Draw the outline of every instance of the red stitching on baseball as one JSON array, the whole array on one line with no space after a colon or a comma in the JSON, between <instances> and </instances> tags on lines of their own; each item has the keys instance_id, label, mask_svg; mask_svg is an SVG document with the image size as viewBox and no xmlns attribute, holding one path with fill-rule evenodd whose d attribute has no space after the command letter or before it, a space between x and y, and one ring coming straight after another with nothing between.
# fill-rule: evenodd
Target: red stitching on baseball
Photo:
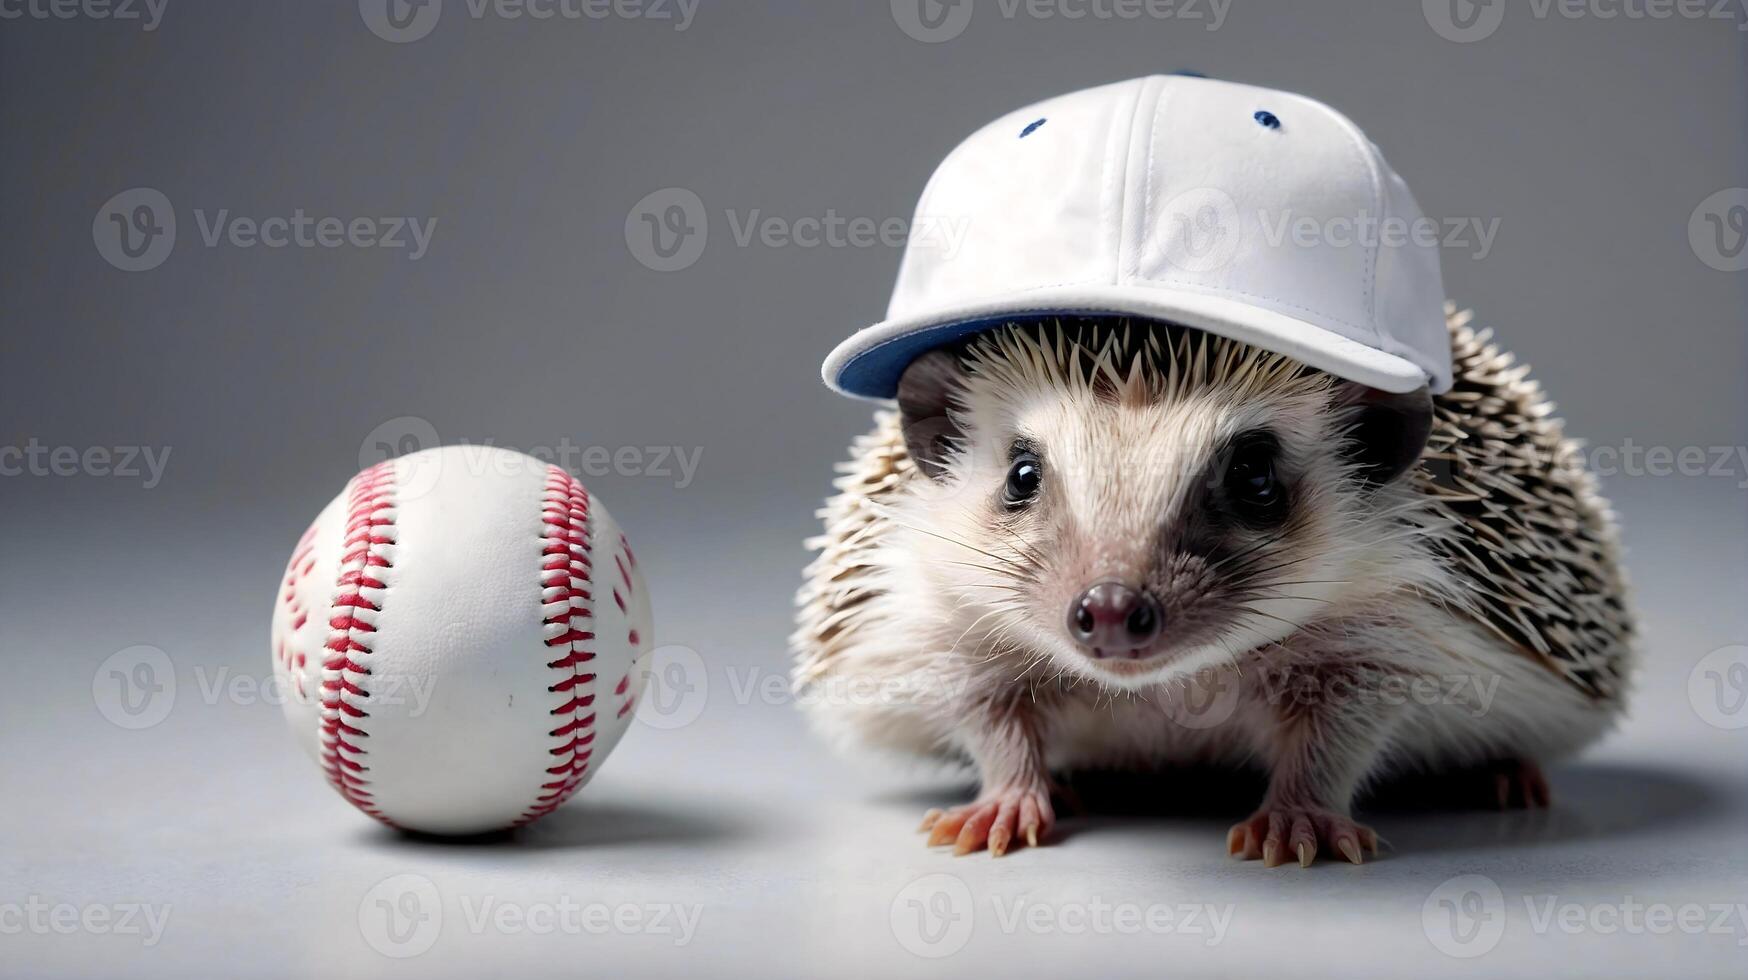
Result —
<instances>
[{"instance_id":1,"label":"red stitching on baseball","mask_svg":"<svg viewBox=\"0 0 1748 980\"><path fill-rule=\"evenodd\" d=\"M298 587L313 569L315 561L313 556L314 542L319 527L313 522L299 540L287 567L282 600L287 609L289 624L288 635L295 634L308 622L308 612L298 595ZM293 649L282 640L278 651L280 663L288 669L301 670L307 661L302 650Z\"/></svg>"},{"instance_id":2,"label":"red stitching on baseball","mask_svg":"<svg viewBox=\"0 0 1748 980\"><path fill-rule=\"evenodd\" d=\"M362 811L390 826L395 824L378 809L369 790L368 767L359 760L367 754L361 743L368 736L359 723L370 716L359 704L368 702L369 692L359 683L371 673L362 661L373 651L367 642L388 585L377 570L392 568L389 554L395 542L395 475L391 460L371 467L354 478L348 489L348 512L343 548L328 623L332 631L324 645L327 652L322 665L320 726L321 764L332 786L346 799Z\"/></svg>"},{"instance_id":3,"label":"red stitching on baseball","mask_svg":"<svg viewBox=\"0 0 1748 980\"><path fill-rule=\"evenodd\" d=\"M595 674L581 668L597 656L593 650L591 565L588 494L583 485L558 466L549 466L542 501L542 557L540 582L545 646L564 654L546 664L560 675L547 690L571 696L550 714L563 722L547 733L556 741L548 754L562 760L544 771L555 778L542 783L540 795L515 823L525 824L553 811L578 790L588 769L596 717L593 711Z\"/></svg>"},{"instance_id":4,"label":"red stitching on baseball","mask_svg":"<svg viewBox=\"0 0 1748 980\"><path fill-rule=\"evenodd\" d=\"M615 558L627 596L635 596L635 585L630 571L636 567L636 559L625 536L621 533L618 540L619 554ZM629 670L615 688L615 695L623 699L620 704L616 716L622 719L635 708L635 698L628 695L630 675ZM638 629L630 627L627 638L633 652L633 666L629 669L634 669L638 659L637 650L640 639ZM621 610L626 610L626 601L615 591Z\"/></svg>"}]
</instances>

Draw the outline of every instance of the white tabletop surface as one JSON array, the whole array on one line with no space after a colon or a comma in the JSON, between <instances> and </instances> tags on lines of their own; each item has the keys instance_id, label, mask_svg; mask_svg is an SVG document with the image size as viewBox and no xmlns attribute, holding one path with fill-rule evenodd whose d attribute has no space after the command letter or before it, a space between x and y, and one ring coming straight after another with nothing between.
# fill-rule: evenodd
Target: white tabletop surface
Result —
<instances>
[{"instance_id":1,"label":"white tabletop surface","mask_svg":"<svg viewBox=\"0 0 1748 980\"><path fill-rule=\"evenodd\" d=\"M914 828L924 809L968 792L955 774L837 759L809 734L779 682L798 548L748 547L759 531L725 532L718 553L743 556L733 587L659 543L649 549L661 637L699 654L689 706L635 726L594 783L554 817L512 837L460 843L408 838L374 824L338 800L294 745L267 691L266 605L283 547L248 520L218 521L212 533L228 546L188 552L176 528L20 524L0 581L0 637L13 667L0 696L0 975L256 976L709 975L805 976L1121 974L1367 976L1742 975L1748 944L1748 731L1709 724L1690 697L1689 676L1708 651L1742 642L1742 562L1714 539L1742 523L1736 496L1693 489L1689 500L1626 506L1648 661L1629 722L1590 754L1552 770L1556 806L1544 813L1374 811L1367 816L1394 846L1383 859L1359 868L1330 863L1270 870L1225 856L1222 832L1247 806L1204 778L1158 776L1136 790L1157 794L1140 812L1068 817L1051 847L995 859L927 850ZM108 721L92 688L101 662L136 643L162 648L175 666L174 699L159 723L134 731ZM91 569L100 539L107 596L55 587Z\"/></svg>"}]
</instances>

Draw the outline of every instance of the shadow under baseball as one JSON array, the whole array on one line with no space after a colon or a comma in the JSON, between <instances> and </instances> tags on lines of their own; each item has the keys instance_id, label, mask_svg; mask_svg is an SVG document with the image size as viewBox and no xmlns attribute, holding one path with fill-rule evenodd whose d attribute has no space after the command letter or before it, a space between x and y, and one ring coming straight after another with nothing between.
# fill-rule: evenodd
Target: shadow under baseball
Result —
<instances>
[{"instance_id":1,"label":"shadow under baseball","mask_svg":"<svg viewBox=\"0 0 1748 980\"><path fill-rule=\"evenodd\" d=\"M745 838L752 832L752 821L719 808L703 807L684 801L634 800L574 800L538 821L522 828L468 836L447 836L384 828L370 830L388 847L459 850L475 849L507 852L570 849L686 846L702 846Z\"/></svg>"}]
</instances>

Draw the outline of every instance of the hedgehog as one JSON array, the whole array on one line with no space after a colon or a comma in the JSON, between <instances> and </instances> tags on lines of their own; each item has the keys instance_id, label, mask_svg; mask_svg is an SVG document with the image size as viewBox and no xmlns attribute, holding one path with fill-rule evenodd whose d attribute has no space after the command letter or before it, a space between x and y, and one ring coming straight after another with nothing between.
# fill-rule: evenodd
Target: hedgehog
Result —
<instances>
[{"instance_id":1,"label":"hedgehog","mask_svg":"<svg viewBox=\"0 0 1748 980\"><path fill-rule=\"evenodd\" d=\"M797 600L793 680L813 727L841 746L970 766L981 788L972 802L924 815L928 844L996 855L1049 840L1064 775L1093 770L1153 771L1180 765L1262 770L1268 785L1256 810L1227 833L1230 855L1307 866L1321 854L1359 864L1378 850L1378 834L1354 818L1355 796L1382 780L1412 774L1479 773L1489 806L1544 807L1550 798L1543 767L1594 742L1620 718L1631 675L1634 630L1612 512L1529 370L1449 304L1445 306L1456 381L1445 393L1385 394L1254 346L1162 321L1105 315L1016 320L922 355L903 372L896 400L853 445L830 497Z\"/></svg>"}]
</instances>

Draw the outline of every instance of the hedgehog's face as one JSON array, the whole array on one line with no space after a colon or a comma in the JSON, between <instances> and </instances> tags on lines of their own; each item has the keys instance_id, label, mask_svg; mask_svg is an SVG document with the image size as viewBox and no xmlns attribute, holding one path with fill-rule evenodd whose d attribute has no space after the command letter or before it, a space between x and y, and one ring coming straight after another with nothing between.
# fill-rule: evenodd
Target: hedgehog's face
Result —
<instances>
[{"instance_id":1,"label":"hedgehog's face","mask_svg":"<svg viewBox=\"0 0 1748 980\"><path fill-rule=\"evenodd\" d=\"M939 538L956 540L982 553L940 554L937 572L952 582L964 603L991 610L990 622L1062 670L1126 688L1144 686L1224 661L1291 635L1329 608L1370 552L1365 541L1370 486L1357 477L1353 459L1339 452L1353 415L1342 399L1346 387L1314 374L1282 375L1282 383L1242 390L1237 385L1040 384L1014 389L1015 377L974 371L957 382L956 451L945 456L925 497Z\"/></svg>"}]
</instances>

